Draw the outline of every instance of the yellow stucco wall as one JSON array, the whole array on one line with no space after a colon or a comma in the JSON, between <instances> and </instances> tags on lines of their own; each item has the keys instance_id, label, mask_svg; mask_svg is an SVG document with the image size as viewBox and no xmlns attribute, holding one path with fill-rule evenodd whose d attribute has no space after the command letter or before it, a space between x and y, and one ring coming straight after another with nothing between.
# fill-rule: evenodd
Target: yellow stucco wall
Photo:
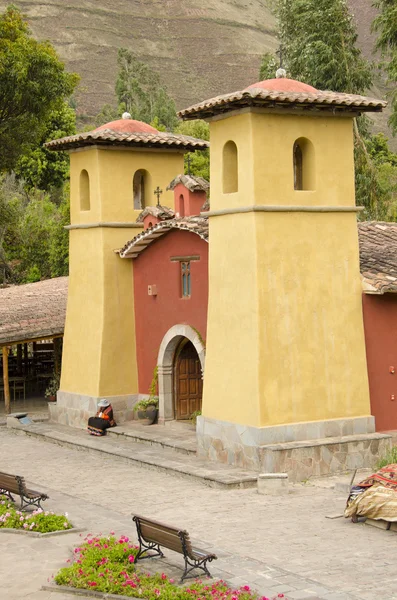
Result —
<instances>
[{"instance_id":1,"label":"yellow stucco wall","mask_svg":"<svg viewBox=\"0 0 397 600\"><path fill-rule=\"evenodd\" d=\"M71 223L76 224L111 221L109 222L134 222L141 210L134 210L133 191L133 178L136 171L145 170L148 174L147 206L153 206L157 205L157 198L154 194L154 189L158 186L164 191L160 198L160 203L170 207L174 206L174 192L165 190L173 178L184 171L183 153L150 151L105 149L88 148L71 153ZM91 206L89 211L80 211L79 188L80 173L83 169L87 170L90 178Z\"/></svg>"},{"instance_id":2,"label":"yellow stucco wall","mask_svg":"<svg viewBox=\"0 0 397 600\"><path fill-rule=\"evenodd\" d=\"M61 385L61 391L92 396L106 396L134 394L138 392L133 287L133 274L131 261L122 259L114 252L140 232L142 228L94 227L85 229L71 229L70 234L70 269L67 314L65 329ZM85 149L71 154L71 225L103 223L131 223L135 221L140 211L134 210L132 181L135 170L144 169L150 173L150 183L153 189L158 185L164 192L160 200L169 206L173 206L173 192L166 192L166 187L175 176L183 172L183 153ZM82 211L80 207L79 179L82 169L88 170L90 180L90 210ZM150 193L150 205L155 205L158 199Z\"/></svg>"},{"instance_id":3,"label":"yellow stucco wall","mask_svg":"<svg viewBox=\"0 0 397 600\"><path fill-rule=\"evenodd\" d=\"M356 213L298 212L247 212L210 217L210 289L203 405L203 416L247 425L262 426L370 415L362 313ZM352 121L348 118L292 116L247 113L211 123L211 210L246 207L252 205L354 206ZM315 153L315 189L311 191L294 191L292 151L294 141L302 136L313 142ZM239 151L239 189L237 193L222 194L222 148L229 139L235 141Z\"/></svg>"}]
</instances>

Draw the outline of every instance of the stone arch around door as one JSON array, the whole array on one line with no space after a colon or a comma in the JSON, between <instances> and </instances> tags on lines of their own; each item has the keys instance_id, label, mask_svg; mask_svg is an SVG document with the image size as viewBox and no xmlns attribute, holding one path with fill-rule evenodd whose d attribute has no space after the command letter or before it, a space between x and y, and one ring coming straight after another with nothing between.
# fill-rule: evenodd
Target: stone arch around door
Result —
<instances>
[{"instance_id":1,"label":"stone arch around door","mask_svg":"<svg viewBox=\"0 0 397 600\"><path fill-rule=\"evenodd\" d=\"M173 370L174 358L178 347L183 339L189 340L193 345L197 352L200 361L202 378L204 374L205 360L205 348L198 333L190 325L174 325L165 335L160 346L157 363L158 370L159 408L159 422L162 422L174 419L174 407Z\"/></svg>"}]
</instances>

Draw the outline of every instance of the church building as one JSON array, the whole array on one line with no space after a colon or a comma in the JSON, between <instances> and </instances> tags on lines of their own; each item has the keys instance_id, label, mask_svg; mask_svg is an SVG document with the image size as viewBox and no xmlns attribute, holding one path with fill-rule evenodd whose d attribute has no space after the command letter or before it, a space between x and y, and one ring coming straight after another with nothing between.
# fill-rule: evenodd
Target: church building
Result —
<instances>
[{"instance_id":1,"label":"church building","mask_svg":"<svg viewBox=\"0 0 397 600\"><path fill-rule=\"evenodd\" d=\"M247 89L202 102L179 113L183 119L208 119L211 133L211 192L204 180L184 174L183 153L206 148L209 143L185 136L159 132L148 125L126 118L89 132L50 142L48 148L70 151L71 164L70 278L61 385L52 419L82 428L103 395L111 401L119 421L132 419L134 403L147 395L155 373L158 379L159 423L187 419L198 410L197 438L199 453L211 459L264 471L289 471L297 456L311 462L315 475L348 468L353 454L369 464L374 454L388 447L391 438L375 432L375 420L371 410L367 366L369 329L364 330L357 219L354 191L353 118L364 112L380 112L386 103L365 97L319 91L308 85L282 77L254 84ZM373 285L371 266L367 273L367 292Z\"/></svg>"}]
</instances>

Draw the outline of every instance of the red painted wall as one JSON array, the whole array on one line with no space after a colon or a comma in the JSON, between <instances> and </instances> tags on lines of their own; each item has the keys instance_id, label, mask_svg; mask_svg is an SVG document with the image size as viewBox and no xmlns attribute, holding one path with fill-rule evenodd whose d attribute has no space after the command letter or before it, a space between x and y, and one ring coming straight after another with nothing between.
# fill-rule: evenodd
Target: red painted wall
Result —
<instances>
[{"instance_id":1,"label":"red painted wall","mask_svg":"<svg viewBox=\"0 0 397 600\"><path fill-rule=\"evenodd\" d=\"M139 392L147 395L153 375L153 370L156 365L160 345L166 332L175 324L187 324L196 329L205 341L206 335L208 292L208 243L195 234L180 230L172 230L154 242L133 261L136 333L137 347ZM173 256L194 256L200 256L200 261L191 261L191 297L187 299L181 297L181 283L180 262L169 260ZM148 285L157 285L157 296L148 296Z\"/></svg>"},{"instance_id":2,"label":"red painted wall","mask_svg":"<svg viewBox=\"0 0 397 600\"><path fill-rule=\"evenodd\" d=\"M375 296L363 294L363 306L365 337L371 404L371 412L375 417L376 430L381 431L397 429L397 297L393 294L388 294L381 296ZM389 371L390 366L395 366L396 373L391 375ZM394 393L395 401L390 399Z\"/></svg>"}]
</instances>

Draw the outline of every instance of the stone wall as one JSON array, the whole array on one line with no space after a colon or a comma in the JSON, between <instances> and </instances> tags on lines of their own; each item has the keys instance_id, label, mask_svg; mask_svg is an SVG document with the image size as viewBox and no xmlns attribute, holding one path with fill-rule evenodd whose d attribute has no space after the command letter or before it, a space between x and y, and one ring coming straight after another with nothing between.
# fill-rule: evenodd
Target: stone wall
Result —
<instances>
[{"instance_id":1,"label":"stone wall","mask_svg":"<svg viewBox=\"0 0 397 600\"><path fill-rule=\"evenodd\" d=\"M98 410L97 405L100 398L96 398L62 391L58 391L57 396L57 401L54 403L49 403L49 409L50 421L78 428L86 428L89 417L94 416ZM114 416L116 423L120 424L126 421L131 421L134 417L134 405L142 398L138 395L127 395L125 396L117 396L107 397L107 399L112 405L114 412Z\"/></svg>"},{"instance_id":2,"label":"stone wall","mask_svg":"<svg viewBox=\"0 0 397 600\"><path fill-rule=\"evenodd\" d=\"M211 460L235 465L243 468L265 473L280 472L287 473L291 481L300 481L310 477L342 472L358 468L375 466L378 458L387 452L392 445L390 435L374 433L374 422L372 417L304 423L273 427L256 428L209 419L201 416L197 420L197 432L198 454Z\"/></svg>"}]
</instances>

